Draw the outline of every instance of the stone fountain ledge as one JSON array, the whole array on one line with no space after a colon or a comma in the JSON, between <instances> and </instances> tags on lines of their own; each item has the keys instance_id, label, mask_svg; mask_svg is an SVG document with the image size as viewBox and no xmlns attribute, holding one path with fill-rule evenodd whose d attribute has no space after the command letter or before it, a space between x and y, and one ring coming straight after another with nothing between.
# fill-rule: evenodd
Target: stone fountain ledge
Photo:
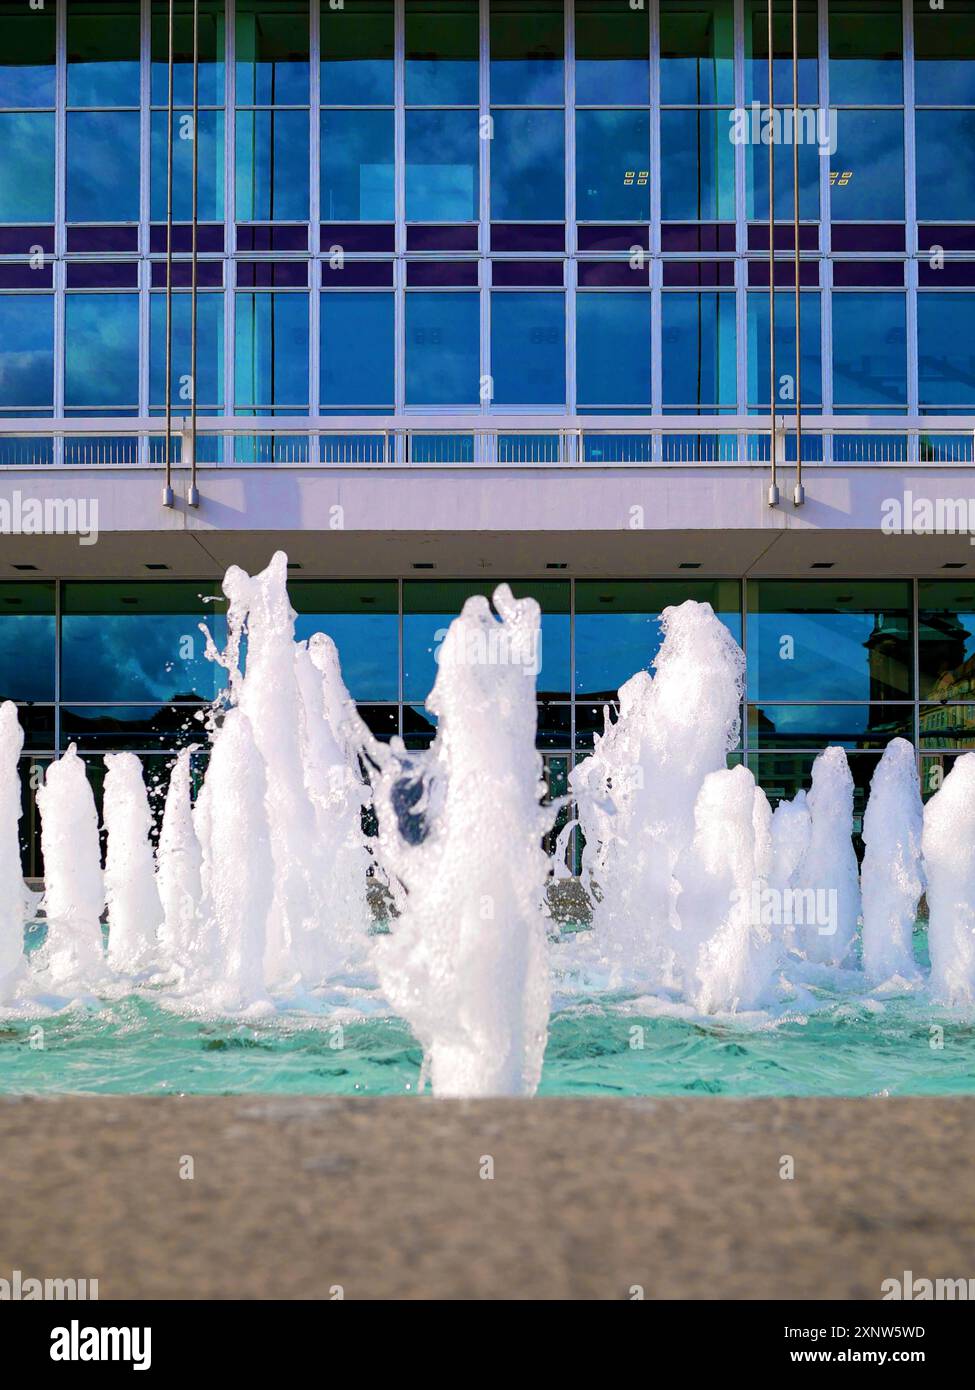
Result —
<instances>
[{"instance_id":1,"label":"stone fountain ledge","mask_svg":"<svg viewBox=\"0 0 975 1390\"><path fill-rule=\"evenodd\" d=\"M128 1097L0 1098L0 1275L98 1278L102 1298L329 1298L340 1285L346 1298L625 1299L636 1285L650 1298L879 1298L882 1280L909 1270L926 1277L975 1277L975 1097L844 1099L543 1099L457 1102L414 1098L254 1097ZM785 1154L794 1159L795 1179L779 1176ZM187 1156L193 1160L193 1179L179 1177ZM492 1159L494 1178L481 1177Z\"/></svg>"}]
</instances>

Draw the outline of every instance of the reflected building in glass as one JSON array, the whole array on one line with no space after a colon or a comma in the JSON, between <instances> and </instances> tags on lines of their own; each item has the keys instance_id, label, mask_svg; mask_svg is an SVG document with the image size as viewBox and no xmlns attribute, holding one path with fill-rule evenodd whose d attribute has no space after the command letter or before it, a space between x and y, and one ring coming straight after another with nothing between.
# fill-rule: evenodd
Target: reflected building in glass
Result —
<instances>
[{"instance_id":1,"label":"reflected building in glass","mask_svg":"<svg viewBox=\"0 0 975 1390\"><path fill-rule=\"evenodd\" d=\"M861 812L873 766L891 736L915 743L928 795L958 752L975 746L975 561L968 532L975 500L975 0L798 0L794 57L791 0L774 0L771 63L767 0L130 0L0 0L0 494L97 503L97 544L69 535L0 534L0 695L18 702L26 732L25 858L39 871L33 791L47 763L74 740L99 780L105 751L137 750L160 785L177 747L207 743L201 713L221 685L199 624L221 639L220 576L230 562L258 569L278 547L289 552L299 636L323 629L336 638L348 684L375 734L422 748L436 731L425 705L443 632L466 598L508 580L544 608L538 735L553 796L591 746L625 679L654 661L662 609L690 597L709 601L747 651L740 759L776 799L806 783L815 753L832 742L848 748Z\"/></svg>"}]
</instances>

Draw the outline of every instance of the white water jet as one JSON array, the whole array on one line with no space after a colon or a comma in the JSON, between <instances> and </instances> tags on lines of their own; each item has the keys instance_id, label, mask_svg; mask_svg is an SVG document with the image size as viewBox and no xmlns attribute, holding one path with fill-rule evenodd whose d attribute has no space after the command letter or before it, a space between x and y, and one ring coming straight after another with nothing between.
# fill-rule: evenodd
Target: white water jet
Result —
<instances>
[{"instance_id":1,"label":"white water jet","mask_svg":"<svg viewBox=\"0 0 975 1390\"><path fill-rule=\"evenodd\" d=\"M971 1007L975 1001L975 753L969 751L957 759L939 791L928 801L924 811L922 847L927 878L927 898L929 913L928 937L931 965L930 988L935 998L947 1004Z\"/></svg>"},{"instance_id":2,"label":"white water jet","mask_svg":"<svg viewBox=\"0 0 975 1390\"><path fill-rule=\"evenodd\" d=\"M18 828L22 810L19 762L24 740L15 705L8 700L0 704L0 1003L9 996L23 976L25 968L24 935L29 897L22 871Z\"/></svg>"},{"instance_id":3,"label":"white water jet","mask_svg":"<svg viewBox=\"0 0 975 1390\"><path fill-rule=\"evenodd\" d=\"M191 791L191 747L181 751L171 771L158 845L156 863L157 885L164 919L159 934L160 952L165 965L183 970L188 967L196 945L197 917L202 897L202 852L194 824Z\"/></svg>"},{"instance_id":4,"label":"white water jet","mask_svg":"<svg viewBox=\"0 0 975 1390\"><path fill-rule=\"evenodd\" d=\"M803 921L796 931L796 939L810 961L840 966L847 960L855 939L860 908L859 872L852 841L854 784L845 750L832 745L818 755L813 765L807 804L810 815L810 837L801 863L795 875L795 885L804 903Z\"/></svg>"},{"instance_id":5,"label":"white water jet","mask_svg":"<svg viewBox=\"0 0 975 1390\"><path fill-rule=\"evenodd\" d=\"M619 719L608 723L593 752L569 777L586 841L582 872L594 899L594 944L609 964L612 982L647 987L677 984L674 939L675 863L694 838L696 801L707 776L726 767L727 754L738 742L745 655L708 604L689 601L665 610L660 619L664 640L654 663L655 677L640 671L619 689Z\"/></svg>"},{"instance_id":6,"label":"white water jet","mask_svg":"<svg viewBox=\"0 0 975 1390\"><path fill-rule=\"evenodd\" d=\"M47 925L47 937L37 963L55 988L66 990L89 990L106 976L100 918L105 900L96 806L83 761L72 743L66 752L48 768L43 785L36 792L41 818L41 841L45 872L44 908Z\"/></svg>"},{"instance_id":7,"label":"white water jet","mask_svg":"<svg viewBox=\"0 0 975 1390\"><path fill-rule=\"evenodd\" d=\"M150 837L152 817L139 759L134 753L105 754L106 772L103 797L103 821L107 836L104 882L108 912L108 962L112 969L124 974L146 973L158 962L158 933L162 918L162 909L155 878L155 867Z\"/></svg>"},{"instance_id":8,"label":"white water jet","mask_svg":"<svg viewBox=\"0 0 975 1390\"><path fill-rule=\"evenodd\" d=\"M887 746L873 774L863 825L864 855L861 879L862 905L862 961L867 976L877 984L898 976L908 981L919 976L912 945L913 931L924 883L921 856L923 810L915 748L903 738L895 738Z\"/></svg>"},{"instance_id":9,"label":"white water jet","mask_svg":"<svg viewBox=\"0 0 975 1390\"><path fill-rule=\"evenodd\" d=\"M390 746L377 791L381 857L404 887L403 912L388 937L376 937L377 963L384 992L394 1008L409 1022L424 1049L424 1069L437 1096L480 1096L534 1093L540 1079L551 1000L543 892L549 866L540 842L554 818L539 802L543 791L541 758L535 748L536 708L534 697L541 610L533 599L515 600L506 584L494 592L495 617L485 597L471 597L451 625L440 649L438 674L426 707L439 718L437 736L427 753L408 753L398 739Z\"/></svg>"}]
</instances>

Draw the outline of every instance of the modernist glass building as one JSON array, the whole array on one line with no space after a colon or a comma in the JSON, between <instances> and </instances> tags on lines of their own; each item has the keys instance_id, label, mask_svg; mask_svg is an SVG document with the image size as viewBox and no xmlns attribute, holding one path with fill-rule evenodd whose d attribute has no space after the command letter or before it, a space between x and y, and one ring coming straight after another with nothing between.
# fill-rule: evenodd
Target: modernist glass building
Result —
<instances>
[{"instance_id":1,"label":"modernist glass building","mask_svg":"<svg viewBox=\"0 0 975 1390\"><path fill-rule=\"evenodd\" d=\"M759 0L152 0L4 0L0 5L0 522L16 496L100 501L99 544L81 549L65 535L0 535L0 696L19 702L28 736L24 854L38 872L33 790L47 761L74 740L98 773L104 751L135 749L161 779L177 745L205 741L197 715L220 685L197 625L221 626L218 575L231 560L257 564L279 546L295 556L293 595L301 633L322 629L336 637L349 686L375 732L422 746L433 734L425 707L442 630L466 597L508 579L545 609L538 734L554 792L589 746L621 682L653 659L659 611L687 596L708 599L746 647L748 683L740 752L774 799L806 783L814 753L832 741L848 747L861 802L880 749L896 734L915 742L929 792L957 750L975 746L975 564L967 535L880 536L885 499L965 500L971 492L975 411L975 0L797 0L779 0ZM783 500L765 501L774 465Z\"/></svg>"}]
</instances>

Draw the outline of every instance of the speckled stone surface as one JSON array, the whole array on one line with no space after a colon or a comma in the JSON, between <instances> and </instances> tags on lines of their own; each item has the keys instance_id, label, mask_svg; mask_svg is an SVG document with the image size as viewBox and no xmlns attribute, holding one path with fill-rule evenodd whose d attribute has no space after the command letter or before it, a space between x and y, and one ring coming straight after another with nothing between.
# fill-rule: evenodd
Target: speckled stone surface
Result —
<instances>
[{"instance_id":1,"label":"speckled stone surface","mask_svg":"<svg viewBox=\"0 0 975 1390\"><path fill-rule=\"evenodd\" d=\"M98 1277L102 1298L329 1298L340 1285L346 1298L625 1299L640 1285L648 1298L878 1298L882 1279L910 1270L931 1277L975 1277L975 1099L727 1100L721 1098L448 1102L428 1100L256 1097L0 1099L0 1276ZM780 1177L786 1154L794 1160L794 1179ZM188 1156L195 1176L180 1177Z\"/></svg>"}]
</instances>

